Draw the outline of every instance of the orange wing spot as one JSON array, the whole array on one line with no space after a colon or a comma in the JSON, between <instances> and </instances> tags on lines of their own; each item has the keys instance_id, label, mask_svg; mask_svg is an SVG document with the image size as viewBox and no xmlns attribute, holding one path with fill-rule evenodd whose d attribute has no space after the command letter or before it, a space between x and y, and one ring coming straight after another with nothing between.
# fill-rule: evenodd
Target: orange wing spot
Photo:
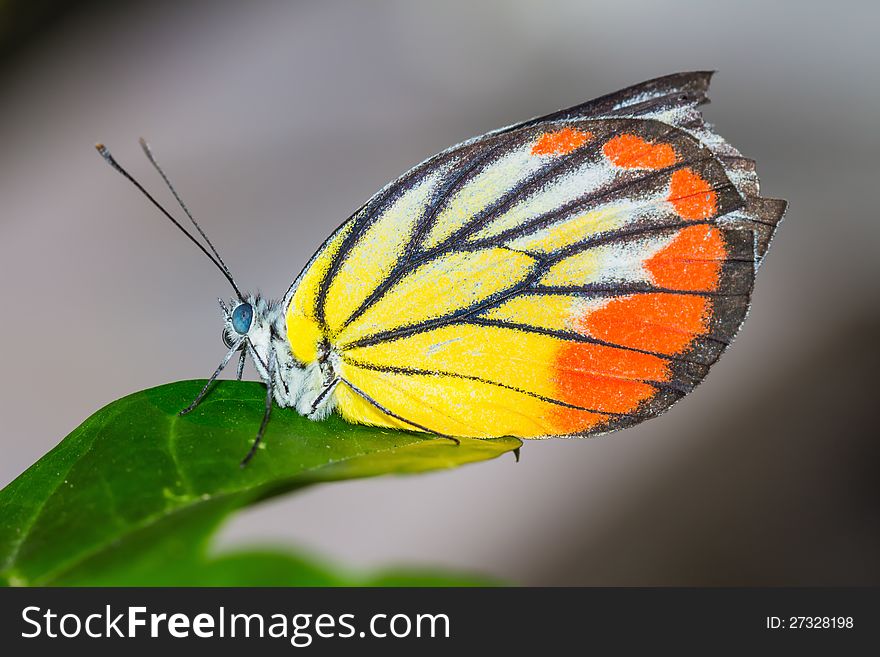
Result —
<instances>
[{"instance_id":1,"label":"orange wing spot","mask_svg":"<svg viewBox=\"0 0 880 657\"><path fill-rule=\"evenodd\" d=\"M554 405L546 419L553 427L554 433L558 435L572 434L587 431L604 423L611 418L607 415L595 413L558 405Z\"/></svg>"},{"instance_id":2,"label":"orange wing spot","mask_svg":"<svg viewBox=\"0 0 880 657\"><path fill-rule=\"evenodd\" d=\"M696 336L707 333L710 310L709 299L699 296L663 293L637 295L613 300L608 305L584 317L584 327L589 335L609 342L639 349L672 355L684 351Z\"/></svg>"},{"instance_id":3,"label":"orange wing spot","mask_svg":"<svg viewBox=\"0 0 880 657\"><path fill-rule=\"evenodd\" d=\"M561 155L569 153L580 147L592 138L592 133L567 127L558 131L545 133L539 138L533 146L531 152L532 155Z\"/></svg>"},{"instance_id":4,"label":"orange wing spot","mask_svg":"<svg viewBox=\"0 0 880 657\"><path fill-rule=\"evenodd\" d=\"M556 361L557 394L560 401L608 412L625 413L632 411L642 402L655 394L656 388L637 379L664 380L669 378L667 362L659 357L594 344L571 342L562 348ZM607 420L606 416L585 413L574 409L559 407L553 413L553 421L561 433L570 433L587 430ZM604 373L610 369L619 372L620 376L610 376Z\"/></svg>"},{"instance_id":5,"label":"orange wing spot","mask_svg":"<svg viewBox=\"0 0 880 657\"><path fill-rule=\"evenodd\" d=\"M717 195L710 184L691 169L685 168L673 172L671 179L670 193L668 199L673 205L677 214L685 219L694 220L709 218L715 214L717 207L716 203Z\"/></svg>"},{"instance_id":6,"label":"orange wing spot","mask_svg":"<svg viewBox=\"0 0 880 657\"><path fill-rule=\"evenodd\" d=\"M557 394L560 401L603 411L618 413L632 412L641 402L655 395L656 389L643 381L668 381L671 377L668 361L660 357L608 346L589 343L567 342L560 350L554 365ZM553 410L552 421L560 434L573 433L590 430L608 420L608 416L578 410L560 406Z\"/></svg>"},{"instance_id":7,"label":"orange wing spot","mask_svg":"<svg viewBox=\"0 0 880 657\"><path fill-rule=\"evenodd\" d=\"M664 381L669 380L668 361L661 357L598 344L581 342L566 342L556 360L555 366L559 383L573 374L638 381Z\"/></svg>"},{"instance_id":8,"label":"orange wing spot","mask_svg":"<svg viewBox=\"0 0 880 657\"><path fill-rule=\"evenodd\" d=\"M664 143L650 143L633 134L623 134L610 139L603 147L603 153L613 164L621 168L638 169L659 169L673 165L677 160L676 153L671 145Z\"/></svg>"},{"instance_id":9,"label":"orange wing spot","mask_svg":"<svg viewBox=\"0 0 880 657\"><path fill-rule=\"evenodd\" d=\"M558 382L558 390L559 400L568 403L603 411L619 413L628 412L637 406L639 402L654 394L655 388L643 382L626 379L614 379L593 374L580 368L579 363L580 354L575 350L565 350L557 363L557 370L561 376Z\"/></svg>"},{"instance_id":10,"label":"orange wing spot","mask_svg":"<svg viewBox=\"0 0 880 657\"><path fill-rule=\"evenodd\" d=\"M645 266L655 284L660 287L679 290L698 291L713 291L718 288L721 266L727 255L727 251L719 230L712 226L697 225L686 228L678 233L672 242L645 262Z\"/></svg>"}]
</instances>

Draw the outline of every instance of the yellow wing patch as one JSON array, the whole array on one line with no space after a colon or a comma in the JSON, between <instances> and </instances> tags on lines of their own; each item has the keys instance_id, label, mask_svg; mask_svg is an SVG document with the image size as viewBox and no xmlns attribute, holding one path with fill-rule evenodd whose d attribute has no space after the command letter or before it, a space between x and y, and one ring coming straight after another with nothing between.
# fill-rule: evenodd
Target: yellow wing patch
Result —
<instances>
[{"instance_id":1,"label":"yellow wing patch","mask_svg":"<svg viewBox=\"0 0 880 657\"><path fill-rule=\"evenodd\" d=\"M339 252L342 245L351 232L354 224L354 219L350 219L331 237L313 258L300 277L286 310L286 331L293 355L302 363L313 362L317 356L317 346L322 337L321 330L316 319L317 304L321 285Z\"/></svg>"},{"instance_id":2,"label":"yellow wing patch","mask_svg":"<svg viewBox=\"0 0 880 657\"><path fill-rule=\"evenodd\" d=\"M385 294L368 307L364 313L349 324L334 339L342 348L367 336L401 327L416 325L467 308L525 280L534 269L535 259L529 255L501 248L489 248L472 251L452 252L418 267L408 274ZM468 272L468 276L462 277L462 272Z\"/></svg>"},{"instance_id":3,"label":"yellow wing patch","mask_svg":"<svg viewBox=\"0 0 880 657\"><path fill-rule=\"evenodd\" d=\"M585 299L563 294L543 294L537 295L525 293L515 296L481 312L478 318L511 324L522 324L534 327L560 331L575 331L577 320L588 312L590 307L599 308L607 302L602 299Z\"/></svg>"},{"instance_id":4,"label":"yellow wing patch","mask_svg":"<svg viewBox=\"0 0 880 657\"><path fill-rule=\"evenodd\" d=\"M287 309L287 319L300 315L308 317L315 317L320 286L327 275L334 261L338 256L340 248L352 231L355 219L351 219L338 229L313 258L302 274L296 285L290 302Z\"/></svg>"},{"instance_id":5,"label":"yellow wing patch","mask_svg":"<svg viewBox=\"0 0 880 657\"><path fill-rule=\"evenodd\" d=\"M325 304L325 321L332 334L338 332L351 315L380 283L390 274L410 240L414 227L433 193L442 173L441 169L408 190L366 228L363 234L345 256L344 266L339 268L327 291L327 299L332 301Z\"/></svg>"},{"instance_id":6,"label":"yellow wing patch","mask_svg":"<svg viewBox=\"0 0 880 657\"><path fill-rule=\"evenodd\" d=\"M378 409L361 396L348 390L337 397L338 408L343 417L353 422L400 428L426 427L435 432L452 436L497 437L511 435L533 438L577 431L594 426L608 419L604 415L568 408L495 385L448 376L374 371L347 364L342 367L342 377L373 400L379 400L384 409L397 416L406 418L406 422Z\"/></svg>"}]
</instances>

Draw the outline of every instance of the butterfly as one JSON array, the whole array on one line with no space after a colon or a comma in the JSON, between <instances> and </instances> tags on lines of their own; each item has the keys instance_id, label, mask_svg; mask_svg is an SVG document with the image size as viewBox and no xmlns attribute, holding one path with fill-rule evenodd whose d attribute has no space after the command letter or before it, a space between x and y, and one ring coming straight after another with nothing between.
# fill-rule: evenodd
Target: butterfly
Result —
<instances>
[{"instance_id":1,"label":"butterfly","mask_svg":"<svg viewBox=\"0 0 880 657\"><path fill-rule=\"evenodd\" d=\"M236 353L240 354L238 379L248 355L266 386L265 415L244 464L253 456L269 419L273 400L317 421L336 411L349 422L423 432L448 438L516 436L523 439L590 436L628 427L661 413L696 387L732 340L747 313L755 275L786 208L785 201L761 197L755 166L704 122L698 107L706 101L711 72L688 72L661 77L585 103L469 139L422 162L376 193L324 242L279 301L241 292L223 260L175 191L144 141L142 147L208 246L203 245L146 192L99 143L103 157L132 182L208 256L226 277L237 294L229 307L221 301L227 353L204 389L182 414L195 408Z\"/></svg>"}]
</instances>

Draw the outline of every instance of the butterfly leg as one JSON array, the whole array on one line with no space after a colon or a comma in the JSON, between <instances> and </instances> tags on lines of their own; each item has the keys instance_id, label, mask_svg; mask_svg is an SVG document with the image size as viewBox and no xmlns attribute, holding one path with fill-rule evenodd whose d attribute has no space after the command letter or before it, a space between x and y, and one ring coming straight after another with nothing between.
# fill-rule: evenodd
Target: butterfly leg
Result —
<instances>
[{"instance_id":1,"label":"butterfly leg","mask_svg":"<svg viewBox=\"0 0 880 657\"><path fill-rule=\"evenodd\" d=\"M207 393L212 384L225 367L229 362L235 352L241 347L242 340L240 340L232 346L198 395L188 407L180 411L178 415L182 416L190 412L200 403Z\"/></svg>"},{"instance_id":2,"label":"butterfly leg","mask_svg":"<svg viewBox=\"0 0 880 657\"><path fill-rule=\"evenodd\" d=\"M240 467L245 467L255 454L261 442L270 418L273 400L273 385L276 359L273 353L269 359L267 370L268 376L266 382L266 396L264 414L256 436L250 449L244 458L240 463Z\"/></svg>"},{"instance_id":3,"label":"butterfly leg","mask_svg":"<svg viewBox=\"0 0 880 657\"><path fill-rule=\"evenodd\" d=\"M236 378L240 381L242 378L245 365L246 357L246 350L242 349L237 370L237 374Z\"/></svg>"},{"instance_id":4,"label":"butterfly leg","mask_svg":"<svg viewBox=\"0 0 880 657\"><path fill-rule=\"evenodd\" d=\"M312 403L310 409L306 415L307 419L314 419L314 416L321 404L340 382L340 378L333 378L321 391Z\"/></svg>"}]
</instances>

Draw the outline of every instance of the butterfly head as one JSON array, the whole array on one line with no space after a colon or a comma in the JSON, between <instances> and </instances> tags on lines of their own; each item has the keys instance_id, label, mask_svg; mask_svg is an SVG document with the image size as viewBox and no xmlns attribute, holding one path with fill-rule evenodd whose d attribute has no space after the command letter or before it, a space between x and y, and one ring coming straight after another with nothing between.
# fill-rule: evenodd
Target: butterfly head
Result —
<instances>
[{"instance_id":1,"label":"butterfly head","mask_svg":"<svg viewBox=\"0 0 880 657\"><path fill-rule=\"evenodd\" d=\"M224 309L225 321L222 337L224 342L228 348L232 348L235 344L240 342L243 344L243 338L247 336L254 322L254 305L247 300L243 301L234 301L231 312L221 300L221 307Z\"/></svg>"},{"instance_id":2,"label":"butterfly head","mask_svg":"<svg viewBox=\"0 0 880 657\"><path fill-rule=\"evenodd\" d=\"M224 317L224 323L222 338L227 347L231 348L236 345L243 349L247 340L252 343L261 341L262 334L269 331L268 312L272 304L257 295L249 294L239 299L232 299L229 306L219 299Z\"/></svg>"},{"instance_id":3,"label":"butterfly head","mask_svg":"<svg viewBox=\"0 0 880 657\"><path fill-rule=\"evenodd\" d=\"M240 298L233 298L229 305L218 299L223 312L224 321L222 340L229 349L246 350L251 346L264 364L268 362L268 353L275 336L279 335L279 322L281 315L278 304L265 298L258 294L247 294Z\"/></svg>"}]
</instances>

